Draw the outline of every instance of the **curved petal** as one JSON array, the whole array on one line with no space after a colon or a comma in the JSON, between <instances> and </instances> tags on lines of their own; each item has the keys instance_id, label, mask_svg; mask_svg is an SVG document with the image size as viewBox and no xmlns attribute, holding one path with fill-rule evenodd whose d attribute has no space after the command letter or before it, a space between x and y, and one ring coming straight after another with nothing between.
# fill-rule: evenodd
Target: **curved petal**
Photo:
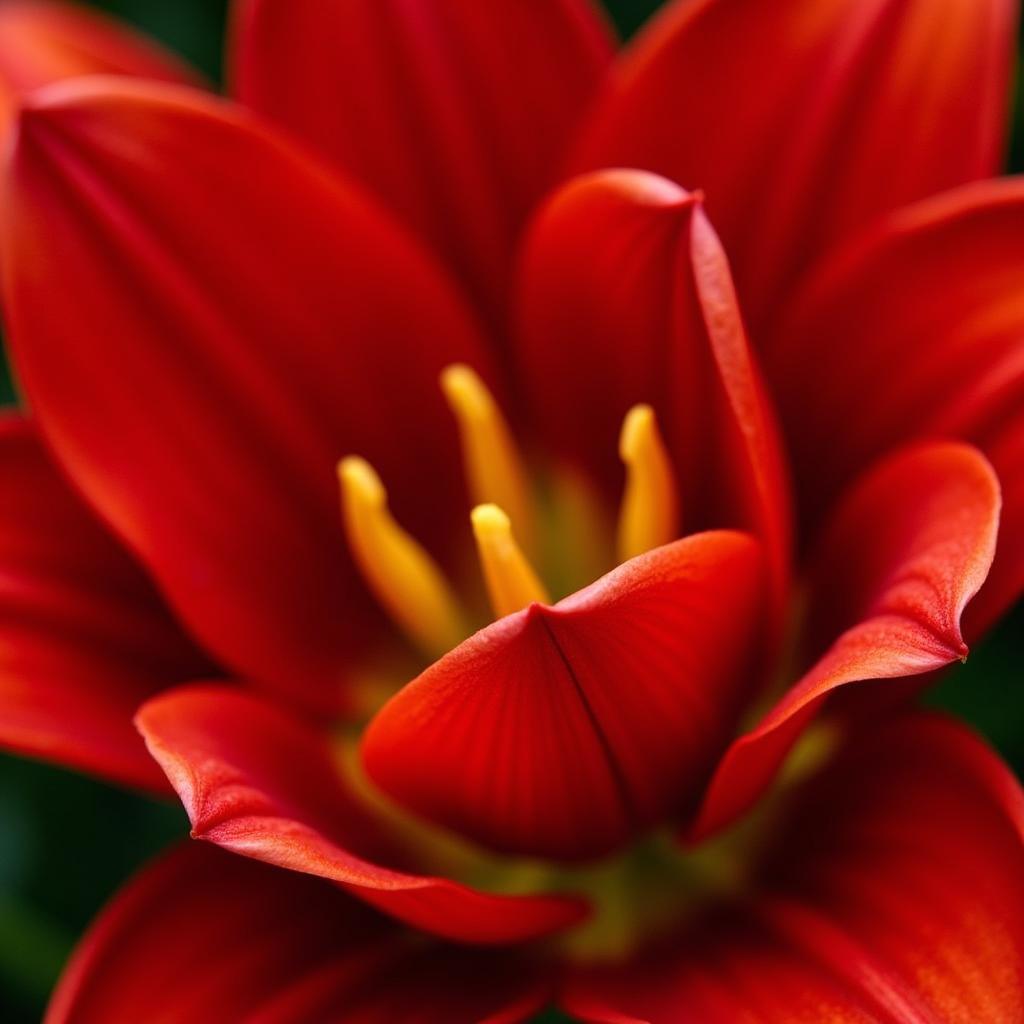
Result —
<instances>
[{"instance_id":1,"label":"curved petal","mask_svg":"<svg viewBox=\"0 0 1024 1024\"><path fill-rule=\"evenodd\" d=\"M610 38L591 0L546 0L541 4L510 0L386 0L244 0L238 5L233 44L234 91L245 103L291 130L377 194L400 218L429 241L487 303L504 299L515 240L531 207L556 180L565 147L603 75L611 54Z\"/></svg>"},{"instance_id":2,"label":"curved petal","mask_svg":"<svg viewBox=\"0 0 1024 1024\"><path fill-rule=\"evenodd\" d=\"M784 695L753 730L736 739L717 768L691 834L700 837L719 828L747 809L772 781L785 756L830 693L851 683L921 674L964 658L968 652L959 625L965 606L984 581L994 553L1000 506L999 484L989 463L972 447L955 443L935 443L908 448L876 467L846 496L822 541L813 565L808 633L815 654L830 637L837 637L806 673Z\"/></svg>"},{"instance_id":3,"label":"curved petal","mask_svg":"<svg viewBox=\"0 0 1024 1024\"><path fill-rule=\"evenodd\" d=\"M696 0L674 3L623 56L575 162L582 169L600 166L635 166L659 172L687 187L706 189L709 213L730 253L746 313L757 327L796 277L822 251L873 218L942 189L999 173L1003 157L1016 34L1016 0L776 0Z\"/></svg>"},{"instance_id":4,"label":"curved petal","mask_svg":"<svg viewBox=\"0 0 1024 1024\"><path fill-rule=\"evenodd\" d=\"M976 599L972 601L965 614L964 631L969 640L982 636L1005 613L1011 609L1024 593L1024 484L1024 416L1017 415L1009 426L1000 429L994 440L983 444L1001 483L1003 501L996 555L990 573Z\"/></svg>"},{"instance_id":5,"label":"curved petal","mask_svg":"<svg viewBox=\"0 0 1024 1024\"><path fill-rule=\"evenodd\" d=\"M82 5L51 0L6 0L0 6L0 137L5 136L9 129L20 98L40 87L61 79L92 73L121 74L173 82L198 83L198 76L174 55L151 40L132 31L126 26Z\"/></svg>"},{"instance_id":6,"label":"curved petal","mask_svg":"<svg viewBox=\"0 0 1024 1024\"><path fill-rule=\"evenodd\" d=\"M603 970L578 978L565 999L566 1008L588 1022L671 1024L684 1020L721 1024L750 1020L772 1024L905 1022L909 1024L953 1024L960 1021L1018 1021L1024 1018L1024 795L1010 773L980 741L952 722L923 717L893 720L852 741L843 755L805 790L754 893L737 912L713 915L671 944L628 966Z\"/></svg>"},{"instance_id":7,"label":"curved petal","mask_svg":"<svg viewBox=\"0 0 1024 1024\"><path fill-rule=\"evenodd\" d=\"M810 520L820 519L844 483L876 457L896 445L920 437L961 437L977 444L1009 470L1003 482L1013 485L1013 437L1024 430L1024 285L1024 179L970 186L902 211L832 260L806 285L767 352L767 366L788 435L803 505ZM1013 541L1024 529L1018 502L1007 503L1003 537L993 572L989 620L1020 594L1024 557ZM862 414L867 395L872 414Z\"/></svg>"},{"instance_id":8,"label":"curved petal","mask_svg":"<svg viewBox=\"0 0 1024 1024\"><path fill-rule=\"evenodd\" d=\"M520 359L523 381L547 448L588 468L615 501L621 493L623 471L618 459L618 436L625 413L637 402L651 403L657 411L679 475L685 531L725 526L746 529L764 540L777 595L782 596L788 571L789 533L788 487L773 413L751 354L737 305L726 257L697 197L652 174L614 169L574 179L557 192L538 215L525 244L520 295Z\"/></svg>"},{"instance_id":9,"label":"curved petal","mask_svg":"<svg viewBox=\"0 0 1024 1024\"><path fill-rule=\"evenodd\" d=\"M121 783L164 791L167 785L132 727L132 716L143 700L162 687L209 671L209 664L181 632L147 578L80 501L54 467L29 421L12 414L0 416L0 702L0 745L15 752L44 758Z\"/></svg>"},{"instance_id":10,"label":"curved petal","mask_svg":"<svg viewBox=\"0 0 1024 1024\"><path fill-rule=\"evenodd\" d=\"M20 376L44 432L69 474L145 562L191 629L230 667L327 712L343 702L343 672L364 644L371 601L352 569L340 525L335 464L351 452L370 458L389 485L396 513L440 553L450 547L464 508L456 434L436 381L441 368L457 359L482 364L477 334L447 284L416 248L363 199L228 105L190 90L124 80L84 79L51 88L24 113L6 199L4 238L12 254L5 280L11 339Z\"/></svg>"},{"instance_id":11,"label":"curved petal","mask_svg":"<svg viewBox=\"0 0 1024 1024\"><path fill-rule=\"evenodd\" d=\"M193 836L277 866L330 879L363 900L419 928L456 940L483 943L511 942L548 934L581 919L586 908L574 899L558 897L507 897L487 895L446 879L403 871L403 854L343 779L337 756L326 735L253 696L214 686L193 686L156 697L141 709L136 720L152 753L181 797L192 824Z\"/></svg>"},{"instance_id":12,"label":"curved petal","mask_svg":"<svg viewBox=\"0 0 1024 1024\"><path fill-rule=\"evenodd\" d=\"M749 671L761 608L761 562L756 544L742 533L718 532L691 536L629 561L594 584L551 607L534 605L481 630L405 687L372 719L361 745L367 773L390 795L424 816L497 849L569 860L597 857L691 802L750 688Z\"/></svg>"},{"instance_id":13,"label":"curved petal","mask_svg":"<svg viewBox=\"0 0 1024 1024\"><path fill-rule=\"evenodd\" d=\"M544 997L535 972L513 957L431 944L323 883L235 857L205 845L192 844L176 850L146 868L112 899L78 946L51 1001L44 1024L110 1024L113 1020L162 1024L186 1021L245 1021L251 1024L282 1024L331 1019L359 1024L395 1020L419 1024L473 1024L486 1018L510 1022L525 1019Z\"/></svg>"}]
</instances>

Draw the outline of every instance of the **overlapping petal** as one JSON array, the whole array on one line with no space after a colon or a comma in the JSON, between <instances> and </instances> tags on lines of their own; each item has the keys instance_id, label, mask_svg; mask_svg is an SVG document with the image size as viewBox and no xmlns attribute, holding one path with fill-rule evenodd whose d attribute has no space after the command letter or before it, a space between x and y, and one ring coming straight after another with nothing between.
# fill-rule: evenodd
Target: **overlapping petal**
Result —
<instances>
[{"instance_id":1,"label":"overlapping petal","mask_svg":"<svg viewBox=\"0 0 1024 1024\"><path fill-rule=\"evenodd\" d=\"M612 170L576 178L557 192L540 213L526 241L522 273L519 350L523 381L547 449L556 456L584 465L601 482L610 501L618 501L623 478L618 459L618 435L624 415L635 402L651 403L657 412L682 483L680 499L686 531L725 526L746 529L764 540L777 594L781 596L788 569L789 529L788 492L774 417L747 342L725 255L698 199L665 179L644 172Z\"/></svg>"},{"instance_id":2,"label":"overlapping petal","mask_svg":"<svg viewBox=\"0 0 1024 1024\"><path fill-rule=\"evenodd\" d=\"M940 190L998 173L1004 153L1017 6L1013 0L810 0L697 0L673 4L624 54L576 161L580 167L633 166L659 172L687 187L706 190L709 213L730 253L746 312L758 326L796 277L824 249L879 215Z\"/></svg>"},{"instance_id":3,"label":"overlapping petal","mask_svg":"<svg viewBox=\"0 0 1024 1024\"><path fill-rule=\"evenodd\" d=\"M173 82L196 82L197 76L181 60L152 41L133 32L125 26L77 3L66 3L61 0L6 0L0 7L0 136L6 138L19 98L40 87L64 78L93 73L122 74Z\"/></svg>"},{"instance_id":4,"label":"overlapping petal","mask_svg":"<svg viewBox=\"0 0 1024 1024\"><path fill-rule=\"evenodd\" d=\"M335 478L336 459L353 452L369 458L383 474L397 514L442 556L466 507L457 466L457 440L436 381L441 368L454 361L484 364L475 329L439 270L370 203L228 105L184 88L109 79L83 79L51 88L24 113L5 201L3 243L12 254L4 286L11 341L21 379L45 433L63 464L93 503L147 563L185 622L232 668L326 711L343 704L344 674L372 633L365 622L374 605L356 578L342 539Z\"/></svg>"},{"instance_id":5,"label":"overlapping petal","mask_svg":"<svg viewBox=\"0 0 1024 1024\"><path fill-rule=\"evenodd\" d=\"M824 266L799 297L765 355L789 441L798 478L806 482L801 497L808 521L818 521L841 486L872 459L896 445L919 437L963 437L992 453L1006 485L1013 489L1024 418L1024 253L1019 241L1024 227L1024 182L1013 179L966 187L902 211ZM1016 540L1024 527L1020 499L1008 501L985 617L989 622L1019 595L1024 578L1024 553Z\"/></svg>"},{"instance_id":6,"label":"overlapping petal","mask_svg":"<svg viewBox=\"0 0 1024 1024\"><path fill-rule=\"evenodd\" d=\"M430 944L323 882L269 868L198 843L174 851L144 870L112 900L80 943L51 1001L45 1024L108 1024L131 1021L166 1024L188 1021L247 1021L253 1024L296 1024L300 1021L341 1020L355 1024L399 1020L413 1024L476 1024L480 1021L510 1022L523 1020L543 1002L545 991L538 973L517 958Z\"/></svg>"},{"instance_id":7,"label":"overlapping petal","mask_svg":"<svg viewBox=\"0 0 1024 1024\"><path fill-rule=\"evenodd\" d=\"M601 855L692 801L750 689L750 668L761 611L761 567L757 545L746 535L723 531L692 536L631 560L589 587L551 607L534 605L481 630L401 690L372 721L363 739L363 759L369 775L390 795L423 815L497 849L571 860Z\"/></svg>"},{"instance_id":8,"label":"overlapping petal","mask_svg":"<svg viewBox=\"0 0 1024 1024\"><path fill-rule=\"evenodd\" d=\"M150 749L182 799L191 821L194 836L267 863L329 879L366 901L419 928L457 940L482 943L511 942L546 935L582 918L586 907L568 896L507 897L487 895L443 878L425 876L407 863L409 858L343 778L338 751L332 751L328 737L256 697L215 686L195 686L160 695L141 709L137 721Z\"/></svg>"},{"instance_id":9,"label":"overlapping petal","mask_svg":"<svg viewBox=\"0 0 1024 1024\"><path fill-rule=\"evenodd\" d=\"M801 794L749 898L735 911L713 913L676 941L624 968L605 968L578 979L564 1002L580 1019L607 1024L676 1024L681 1021L727 1024L746 1019L781 1024L908 1022L1013 1021L1024 1019L1024 795L1010 773L980 741L950 721L920 717L893 720L854 740L830 768Z\"/></svg>"},{"instance_id":10,"label":"overlapping petal","mask_svg":"<svg viewBox=\"0 0 1024 1024\"><path fill-rule=\"evenodd\" d=\"M41 757L121 783L162 790L167 786L130 723L139 704L159 688L209 671L209 664L182 632L144 574L87 509L52 464L29 421L12 414L0 417L0 676L0 745L21 753Z\"/></svg>"},{"instance_id":11,"label":"overlapping petal","mask_svg":"<svg viewBox=\"0 0 1024 1024\"><path fill-rule=\"evenodd\" d=\"M960 624L964 608L983 583L994 555L1001 496L994 472L982 455L968 445L949 442L917 445L896 454L869 472L843 501L815 559L809 597L811 655L824 651L810 669L794 684L755 727L735 741L716 770L692 833L699 836L715 830L749 807L768 786L789 749L829 694L852 683L916 675L948 664L967 655Z\"/></svg>"},{"instance_id":12,"label":"overlapping petal","mask_svg":"<svg viewBox=\"0 0 1024 1024\"><path fill-rule=\"evenodd\" d=\"M504 298L514 244L527 213L545 190L555 184L565 148L601 80L612 51L607 31L591 0L547 0L538 4L515 0L347 0L246 0L238 5L233 47L234 91L245 103L290 129L368 187L437 249L487 303Z\"/></svg>"}]
</instances>

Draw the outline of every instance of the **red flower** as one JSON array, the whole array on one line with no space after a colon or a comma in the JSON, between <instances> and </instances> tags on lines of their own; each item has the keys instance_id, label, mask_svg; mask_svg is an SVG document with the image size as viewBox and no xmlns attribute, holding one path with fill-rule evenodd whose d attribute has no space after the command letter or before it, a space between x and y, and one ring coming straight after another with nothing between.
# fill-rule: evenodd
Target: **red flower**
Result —
<instances>
[{"instance_id":1,"label":"red flower","mask_svg":"<svg viewBox=\"0 0 1024 1024\"><path fill-rule=\"evenodd\" d=\"M238 6L232 52L236 94L260 116L187 87L103 77L60 83L32 96L21 115L3 202L4 305L15 364L33 416L2 427L0 735L8 746L159 790L159 772L128 724L134 707L149 750L187 807L195 836L287 872L202 849L176 852L121 893L85 940L51 1007L50 1020L519 1020L551 1000L591 1021L1024 1020L1024 795L982 744L948 721L880 711L967 650L959 619L973 596L965 635L976 637L1022 590L1024 186L975 182L997 171L1015 12L1003 0L697 0L675 4L611 66L604 29L582 1L257 0ZM793 545L786 462L792 463L800 527Z\"/></svg>"}]
</instances>

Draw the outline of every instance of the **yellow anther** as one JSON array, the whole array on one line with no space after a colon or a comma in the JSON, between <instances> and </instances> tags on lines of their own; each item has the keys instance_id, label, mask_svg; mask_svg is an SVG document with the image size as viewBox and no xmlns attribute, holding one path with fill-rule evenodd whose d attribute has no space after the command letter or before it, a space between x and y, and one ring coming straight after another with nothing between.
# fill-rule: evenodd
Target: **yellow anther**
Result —
<instances>
[{"instance_id":1,"label":"yellow anther","mask_svg":"<svg viewBox=\"0 0 1024 1024\"><path fill-rule=\"evenodd\" d=\"M647 404L633 406L625 418L620 436L619 451L628 473L620 511L618 530L618 555L621 562L676 539L679 527L679 510L676 480L664 442L659 431L653 409Z\"/></svg>"},{"instance_id":2,"label":"yellow anther","mask_svg":"<svg viewBox=\"0 0 1024 1024\"><path fill-rule=\"evenodd\" d=\"M396 522L389 512L385 487L371 465L362 458L351 456L343 459L338 465L344 524L350 549L367 585L387 612L425 654L433 658L456 646L468 633L458 601L441 571L423 547Z\"/></svg>"},{"instance_id":3,"label":"yellow anther","mask_svg":"<svg viewBox=\"0 0 1024 1024\"><path fill-rule=\"evenodd\" d=\"M509 428L495 400L479 376L467 365L457 364L446 368L441 375L441 386L449 405L457 420L468 487L473 503L493 503L506 510L516 525L520 539L526 549L533 552L535 540L531 496L527 477Z\"/></svg>"},{"instance_id":4,"label":"yellow anther","mask_svg":"<svg viewBox=\"0 0 1024 1024\"><path fill-rule=\"evenodd\" d=\"M510 518L495 504L483 504L474 508L471 514L472 524L485 579L494 613L497 618L516 612L534 602L548 603L550 599L544 587L519 547L512 533Z\"/></svg>"}]
</instances>

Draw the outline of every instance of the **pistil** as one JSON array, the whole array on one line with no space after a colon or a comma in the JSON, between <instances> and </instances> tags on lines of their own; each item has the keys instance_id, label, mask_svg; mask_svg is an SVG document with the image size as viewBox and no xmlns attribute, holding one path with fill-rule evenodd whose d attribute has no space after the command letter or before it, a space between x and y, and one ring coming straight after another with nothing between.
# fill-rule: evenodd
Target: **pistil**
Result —
<instances>
[{"instance_id":1,"label":"pistil","mask_svg":"<svg viewBox=\"0 0 1024 1024\"><path fill-rule=\"evenodd\" d=\"M441 387L458 424L467 484L474 504L494 504L505 510L515 524L520 541L531 554L536 554L535 510L528 478L511 432L495 400L479 376L468 366L457 364L447 368L441 375Z\"/></svg>"},{"instance_id":2,"label":"pistil","mask_svg":"<svg viewBox=\"0 0 1024 1024\"><path fill-rule=\"evenodd\" d=\"M676 539L679 531L679 509L675 476L665 444L659 430L653 409L647 404L633 406L625 418L620 435L619 451L627 472L626 485L620 508L618 531L618 555L620 563Z\"/></svg>"},{"instance_id":3,"label":"pistil","mask_svg":"<svg viewBox=\"0 0 1024 1024\"><path fill-rule=\"evenodd\" d=\"M520 548L513 534L510 520L503 510L493 504L482 504L473 509L471 518L479 555L493 610L496 618L511 614L535 602L549 604L550 598L544 586Z\"/></svg>"},{"instance_id":4,"label":"pistil","mask_svg":"<svg viewBox=\"0 0 1024 1024\"><path fill-rule=\"evenodd\" d=\"M388 508L386 490L373 468L362 458L350 456L339 462L338 473L341 486L344 524L350 549L364 579L376 598L392 618L429 658L436 658L458 644L468 633L466 621L459 602L440 569L423 547L394 520Z\"/></svg>"}]
</instances>

